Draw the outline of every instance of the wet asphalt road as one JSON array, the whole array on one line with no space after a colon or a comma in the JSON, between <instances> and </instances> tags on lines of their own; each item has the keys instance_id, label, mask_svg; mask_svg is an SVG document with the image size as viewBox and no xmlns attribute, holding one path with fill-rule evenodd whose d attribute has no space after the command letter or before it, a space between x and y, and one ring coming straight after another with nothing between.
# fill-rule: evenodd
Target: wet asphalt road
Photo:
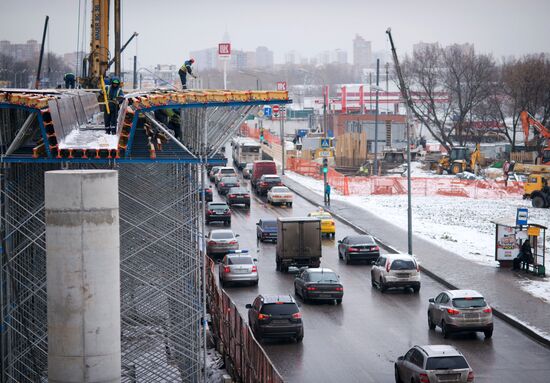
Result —
<instances>
[{"instance_id":1,"label":"wet asphalt road","mask_svg":"<svg viewBox=\"0 0 550 383\"><path fill-rule=\"evenodd\" d=\"M357 232L341 222L337 221L336 240L323 239L323 254L321 266L331 268L336 271L344 285L344 297L342 305L317 303L305 304L297 297L303 317L305 333L303 343L269 341L261 344L286 382L394 382L393 362L415 344L452 344L463 352L474 371L476 382L550 382L550 350L532 340L502 321L495 318L493 339L485 340L482 333L475 334L455 335L448 340L444 340L438 327L434 332L428 329L426 312L429 298L436 296L444 287L426 276L422 275L422 286L419 294L413 294L411 290L391 290L383 294L371 287L370 274L370 265L362 264L347 265L337 257L337 240ZM304 216L317 208L296 195L293 208L268 206L265 201L252 194L253 198L250 210L234 206L231 229L240 235L240 249L247 249L258 258L260 281L258 287L244 286L227 287L226 290L238 307L243 317L248 318L245 304L250 303L260 293L293 294L293 275L275 271L275 244L256 242L255 223L261 218L284 216ZM214 188L214 200L221 200ZM211 229L218 226L212 223Z\"/></svg>"}]
</instances>

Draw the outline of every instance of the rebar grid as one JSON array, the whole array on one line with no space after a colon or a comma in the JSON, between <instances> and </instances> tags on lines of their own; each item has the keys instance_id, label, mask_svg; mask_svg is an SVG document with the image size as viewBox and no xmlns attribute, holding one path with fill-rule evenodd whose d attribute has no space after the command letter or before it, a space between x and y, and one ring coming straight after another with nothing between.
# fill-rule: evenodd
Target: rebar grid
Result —
<instances>
[{"instance_id":1,"label":"rebar grid","mask_svg":"<svg viewBox=\"0 0 550 383\"><path fill-rule=\"evenodd\" d=\"M123 382L199 382L202 378L203 361L201 351L204 342L201 323L203 317L202 270L203 264L199 247L202 240L202 208L200 201L201 172L205 169L203 165L170 163L93 165L89 164L64 164L68 167L85 169L110 167L119 170L121 282L121 337L122 357L121 376ZM2 163L0 180L2 249L0 267L0 344L1 382L47 382L47 302L44 204L44 171L59 169L59 165ZM183 113L182 141L191 151L204 160L221 148L255 106L186 109ZM0 145L3 154L28 115L21 113L2 112L0 122Z\"/></svg>"}]
</instances>

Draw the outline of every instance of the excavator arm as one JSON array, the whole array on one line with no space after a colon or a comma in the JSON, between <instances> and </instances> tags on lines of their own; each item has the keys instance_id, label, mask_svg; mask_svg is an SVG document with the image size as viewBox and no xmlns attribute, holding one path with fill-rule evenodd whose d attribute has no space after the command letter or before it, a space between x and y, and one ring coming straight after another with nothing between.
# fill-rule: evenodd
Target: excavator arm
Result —
<instances>
[{"instance_id":1,"label":"excavator arm","mask_svg":"<svg viewBox=\"0 0 550 383\"><path fill-rule=\"evenodd\" d=\"M543 137L550 140L550 130L532 116L526 111L521 111L520 117L525 138L525 142L528 142L529 132L532 125L538 133Z\"/></svg>"}]
</instances>

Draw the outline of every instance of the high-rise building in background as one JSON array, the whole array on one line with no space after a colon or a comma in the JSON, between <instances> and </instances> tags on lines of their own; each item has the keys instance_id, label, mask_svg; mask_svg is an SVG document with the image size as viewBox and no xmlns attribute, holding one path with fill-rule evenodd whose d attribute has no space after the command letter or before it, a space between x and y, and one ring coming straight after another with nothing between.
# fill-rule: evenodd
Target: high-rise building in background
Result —
<instances>
[{"instance_id":1,"label":"high-rise building in background","mask_svg":"<svg viewBox=\"0 0 550 383\"><path fill-rule=\"evenodd\" d=\"M78 51L80 52L75 52L67 53L63 55L63 61L65 65L74 70L77 70L74 68L81 68L82 66L83 59L87 56L87 53L82 51Z\"/></svg>"},{"instance_id":2,"label":"high-rise building in background","mask_svg":"<svg viewBox=\"0 0 550 383\"><path fill-rule=\"evenodd\" d=\"M194 68L198 70L205 70L214 69L218 67L218 52L217 48L209 48L196 51L191 51L189 56L195 59ZM181 66L186 59L182 58L183 61L179 64Z\"/></svg>"},{"instance_id":3,"label":"high-rise building in background","mask_svg":"<svg viewBox=\"0 0 550 383\"><path fill-rule=\"evenodd\" d=\"M348 62L348 56L346 51L340 49L336 49L332 52L331 57L331 62L334 63L343 64L347 64Z\"/></svg>"},{"instance_id":4,"label":"high-rise building in background","mask_svg":"<svg viewBox=\"0 0 550 383\"><path fill-rule=\"evenodd\" d=\"M258 68L270 69L273 68L274 64L274 56L273 51L269 50L266 46L260 46L256 48L256 59L255 66Z\"/></svg>"},{"instance_id":5,"label":"high-rise building in background","mask_svg":"<svg viewBox=\"0 0 550 383\"><path fill-rule=\"evenodd\" d=\"M16 61L28 61L33 60L37 58L39 54L41 45L35 40L31 39L25 43L19 44L12 44L9 40L4 40L0 41L0 54L7 55L5 56L12 57Z\"/></svg>"},{"instance_id":6,"label":"high-rise building in background","mask_svg":"<svg viewBox=\"0 0 550 383\"><path fill-rule=\"evenodd\" d=\"M300 64L301 60L301 56L298 51L292 50L294 51L287 52L285 55L285 64L292 64L297 65L295 64Z\"/></svg>"},{"instance_id":7,"label":"high-rise building in background","mask_svg":"<svg viewBox=\"0 0 550 383\"><path fill-rule=\"evenodd\" d=\"M353 41L353 65L360 68L365 67L369 67L373 63L372 56L372 50L371 41L366 41L364 38L357 34Z\"/></svg>"}]
</instances>

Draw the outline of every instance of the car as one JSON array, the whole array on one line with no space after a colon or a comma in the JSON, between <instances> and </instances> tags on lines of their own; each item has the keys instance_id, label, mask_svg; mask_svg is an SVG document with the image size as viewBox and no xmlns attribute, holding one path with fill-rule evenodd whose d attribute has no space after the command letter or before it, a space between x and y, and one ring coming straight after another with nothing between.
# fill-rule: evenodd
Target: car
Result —
<instances>
[{"instance_id":1,"label":"car","mask_svg":"<svg viewBox=\"0 0 550 383\"><path fill-rule=\"evenodd\" d=\"M396 383L423 382L427 383L432 382L461 382L465 383L474 382L474 372L461 352L449 345L429 345L421 346L415 345L405 355L398 357L394 364L395 379Z\"/></svg>"},{"instance_id":2,"label":"car","mask_svg":"<svg viewBox=\"0 0 550 383\"><path fill-rule=\"evenodd\" d=\"M205 213L205 222L208 226L211 222L220 221L227 225L231 225L231 212L229 206L224 202L210 202L206 204Z\"/></svg>"},{"instance_id":3,"label":"car","mask_svg":"<svg viewBox=\"0 0 550 383\"><path fill-rule=\"evenodd\" d=\"M307 217L312 217L317 218L321 220L321 234L324 235L335 237L336 228L334 219L331 214L321 209L314 212L309 213Z\"/></svg>"},{"instance_id":4,"label":"car","mask_svg":"<svg viewBox=\"0 0 550 383\"><path fill-rule=\"evenodd\" d=\"M380 255L380 250L374 239L371 235L353 235L345 237L341 240L338 241L338 252L339 258L345 260L346 264L350 263L357 260L364 260L370 263L375 262Z\"/></svg>"},{"instance_id":5,"label":"car","mask_svg":"<svg viewBox=\"0 0 550 383\"><path fill-rule=\"evenodd\" d=\"M216 187L219 182L220 182L221 178L226 177L237 177L237 173L233 167L220 167L215 174L214 183L215 181Z\"/></svg>"},{"instance_id":6,"label":"car","mask_svg":"<svg viewBox=\"0 0 550 383\"><path fill-rule=\"evenodd\" d=\"M237 239L239 236L238 234L234 234L232 230L224 229L211 230L206 237L206 247L208 255L223 255L228 253L233 250L239 250L239 243Z\"/></svg>"},{"instance_id":7,"label":"car","mask_svg":"<svg viewBox=\"0 0 550 383\"><path fill-rule=\"evenodd\" d=\"M284 204L287 206L292 207L293 199L293 194L287 187L283 186L274 186L268 191L267 196L267 202L273 205L278 204L282 205Z\"/></svg>"},{"instance_id":8,"label":"car","mask_svg":"<svg viewBox=\"0 0 550 383\"><path fill-rule=\"evenodd\" d=\"M225 195L230 188L235 187L239 187L240 183L237 177L231 176L227 176L221 178L217 185L217 189L219 194L221 195Z\"/></svg>"},{"instance_id":9,"label":"car","mask_svg":"<svg viewBox=\"0 0 550 383\"><path fill-rule=\"evenodd\" d=\"M381 292L383 292L390 288L400 287L405 288L412 288L415 293L419 292L421 286L419 265L413 256L406 254L382 254L377 260L371 268L371 283L373 287L378 286Z\"/></svg>"},{"instance_id":10,"label":"car","mask_svg":"<svg viewBox=\"0 0 550 383\"><path fill-rule=\"evenodd\" d=\"M248 283L253 285L257 285L259 281L259 276L257 266L257 259L253 259L246 250L235 250L225 255L219 266L219 280L222 287L229 283Z\"/></svg>"},{"instance_id":11,"label":"car","mask_svg":"<svg viewBox=\"0 0 550 383\"><path fill-rule=\"evenodd\" d=\"M251 177L253 167L253 163L247 163L245 167L243 169L243 178L246 179L250 179Z\"/></svg>"},{"instance_id":12,"label":"car","mask_svg":"<svg viewBox=\"0 0 550 383\"><path fill-rule=\"evenodd\" d=\"M221 167L222 166L213 166L209 172L208 174L209 176L209 180L214 183L216 174Z\"/></svg>"},{"instance_id":13,"label":"car","mask_svg":"<svg viewBox=\"0 0 550 383\"><path fill-rule=\"evenodd\" d=\"M226 195L226 200L228 205L231 206L239 204L245 205L246 207L250 207L250 192L246 188L240 187L231 187L228 191Z\"/></svg>"},{"instance_id":14,"label":"car","mask_svg":"<svg viewBox=\"0 0 550 383\"><path fill-rule=\"evenodd\" d=\"M297 343L302 342L304 335L302 316L298 306L292 296L288 295L265 295L261 294L256 297L252 304L248 304L245 306L248 310L248 319L249 325L253 333L258 340L262 340L266 338L286 338L295 339Z\"/></svg>"},{"instance_id":15,"label":"car","mask_svg":"<svg viewBox=\"0 0 550 383\"><path fill-rule=\"evenodd\" d=\"M257 238L260 242L269 241L277 242L277 219L260 219L256 224Z\"/></svg>"},{"instance_id":16,"label":"car","mask_svg":"<svg viewBox=\"0 0 550 383\"><path fill-rule=\"evenodd\" d=\"M297 276L294 282L294 287L295 295L301 297L304 302L312 300L325 300L336 301L337 304L341 304L343 299L344 291L343 285L340 283L338 275L333 270L326 268L304 268Z\"/></svg>"},{"instance_id":17,"label":"car","mask_svg":"<svg viewBox=\"0 0 550 383\"><path fill-rule=\"evenodd\" d=\"M284 186L282 181L280 177L278 175L274 175L270 174L271 175L265 175L261 176L261 177L256 185L256 192L260 195L267 195L268 192L272 187L277 186Z\"/></svg>"},{"instance_id":18,"label":"car","mask_svg":"<svg viewBox=\"0 0 550 383\"><path fill-rule=\"evenodd\" d=\"M213 200L213 196L212 187L210 186L204 188L205 194L205 201L208 202L212 202ZM202 196L202 188L199 188L199 200L201 200Z\"/></svg>"},{"instance_id":19,"label":"car","mask_svg":"<svg viewBox=\"0 0 550 383\"><path fill-rule=\"evenodd\" d=\"M262 176L266 174L276 175L277 173L276 165L274 161L262 160L254 161L251 176L251 183L252 189L256 190L257 184Z\"/></svg>"},{"instance_id":20,"label":"car","mask_svg":"<svg viewBox=\"0 0 550 383\"><path fill-rule=\"evenodd\" d=\"M460 332L483 332L486 338L491 338L493 334L493 320L492 309L486 302L483 296L479 292L472 290L447 290L442 292L435 298L429 298L428 317L428 326L432 330L439 326L445 339L453 333Z\"/></svg>"}]
</instances>

